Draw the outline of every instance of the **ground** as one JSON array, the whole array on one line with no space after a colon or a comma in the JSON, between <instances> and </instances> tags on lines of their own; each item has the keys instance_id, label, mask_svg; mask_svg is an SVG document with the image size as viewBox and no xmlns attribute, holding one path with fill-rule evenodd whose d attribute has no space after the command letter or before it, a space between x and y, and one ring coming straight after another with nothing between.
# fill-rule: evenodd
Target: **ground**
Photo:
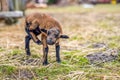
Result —
<instances>
[{"instance_id":1,"label":"ground","mask_svg":"<svg viewBox=\"0 0 120 80\"><path fill-rule=\"evenodd\" d=\"M71 37L67 40L61 40L61 56L62 62L58 64L55 60L55 51L54 46L50 46L49 57L48 56L49 62L50 64L46 66L43 66L41 61L42 57L42 46L36 45L32 40L31 43L31 48L32 56L30 57L26 56L24 49L24 38L26 34L24 30L24 18L20 18L18 23L13 25L5 25L2 21L0 24L0 79L3 80L91 80L119 80L120 78L120 57L113 61L102 63L90 64L87 58L86 59L86 55L93 53L95 53L107 51L116 51L120 54L120 22L120 4L115 5L105 4L105 5L101 4L97 5L92 8L84 8L80 5L74 6L60 7L52 6L46 9L28 9L26 10L26 14L28 14L34 12L43 12L51 15L57 19L63 26L63 32Z\"/></svg>"}]
</instances>

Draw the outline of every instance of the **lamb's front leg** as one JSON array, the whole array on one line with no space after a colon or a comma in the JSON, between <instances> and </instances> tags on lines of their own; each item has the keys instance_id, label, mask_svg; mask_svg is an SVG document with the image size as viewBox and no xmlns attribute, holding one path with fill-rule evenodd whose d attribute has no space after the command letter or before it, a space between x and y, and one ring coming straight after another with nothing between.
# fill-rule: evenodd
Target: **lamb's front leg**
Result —
<instances>
[{"instance_id":1,"label":"lamb's front leg","mask_svg":"<svg viewBox=\"0 0 120 80\"><path fill-rule=\"evenodd\" d=\"M48 45L47 47L43 47L43 65L47 65L48 63L48 58L47 60L48 56L48 49L49 51Z\"/></svg>"},{"instance_id":2,"label":"lamb's front leg","mask_svg":"<svg viewBox=\"0 0 120 80\"><path fill-rule=\"evenodd\" d=\"M55 46L56 52L56 60L59 64L61 62L60 55L60 46L58 42Z\"/></svg>"},{"instance_id":3,"label":"lamb's front leg","mask_svg":"<svg viewBox=\"0 0 120 80\"><path fill-rule=\"evenodd\" d=\"M36 33L30 32L31 37L36 44L41 45L43 43L38 39L37 35L34 34Z\"/></svg>"},{"instance_id":4,"label":"lamb's front leg","mask_svg":"<svg viewBox=\"0 0 120 80\"><path fill-rule=\"evenodd\" d=\"M42 35L42 39L43 47L43 65L47 65L48 64L48 60L47 57L48 59L48 54L49 48L46 42L46 37Z\"/></svg>"},{"instance_id":5,"label":"lamb's front leg","mask_svg":"<svg viewBox=\"0 0 120 80\"><path fill-rule=\"evenodd\" d=\"M31 55L29 45L30 47L29 43L30 44L31 37L27 35L25 38L25 50L27 55Z\"/></svg>"},{"instance_id":6,"label":"lamb's front leg","mask_svg":"<svg viewBox=\"0 0 120 80\"><path fill-rule=\"evenodd\" d=\"M40 45L41 43L42 45L41 41L37 38L38 33L37 35L35 32L30 32L30 31L26 26L25 30L28 35L25 37L25 50L27 55L31 55L30 50L29 43L30 45L30 41L32 38L34 42Z\"/></svg>"}]
</instances>

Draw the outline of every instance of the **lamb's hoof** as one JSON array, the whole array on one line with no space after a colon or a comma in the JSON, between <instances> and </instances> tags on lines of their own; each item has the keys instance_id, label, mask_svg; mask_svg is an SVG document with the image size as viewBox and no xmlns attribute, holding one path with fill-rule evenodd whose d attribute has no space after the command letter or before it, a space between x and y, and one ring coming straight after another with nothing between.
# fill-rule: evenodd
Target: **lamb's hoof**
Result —
<instances>
[{"instance_id":1,"label":"lamb's hoof","mask_svg":"<svg viewBox=\"0 0 120 80\"><path fill-rule=\"evenodd\" d=\"M28 56L31 56L31 53L30 52L26 52L27 57Z\"/></svg>"},{"instance_id":2,"label":"lamb's hoof","mask_svg":"<svg viewBox=\"0 0 120 80\"><path fill-rule=\"evenodd\" d=\"M57 60L57 63L61 63L61 60Z\"/></svg>"},{"instance_id":3,"label":"lamb's hoof","mask_svg":"<svg viewBox=\"0 0 120 80\"><path fill-rule=\"evenodd\" d=\"M43 62L44 67L45 66L49 64L48 62Z\"/></svg>"},{"instance_id":4,"label":"lamb's hoof","mask_svg":"<svg viewBox=\"0 0 120 80\"><path fill-rule=\"evenodd\" d=\"M25 55L28 56L28 57L32 55L30 54Z\"/></svg>"}]
</instances>

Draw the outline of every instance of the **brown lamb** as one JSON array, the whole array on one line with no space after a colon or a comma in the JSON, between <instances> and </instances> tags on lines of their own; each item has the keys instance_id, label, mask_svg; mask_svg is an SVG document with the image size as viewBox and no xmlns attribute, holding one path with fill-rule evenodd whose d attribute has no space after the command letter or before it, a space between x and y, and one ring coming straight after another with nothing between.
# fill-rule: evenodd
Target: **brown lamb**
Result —
<instances>
[{"instance_id":1,"label":"brown lamb","mask_svg":"<svg viewBox=\"0 0 120 80\"><path fill-rule=\"evenodd\" d=\"M48 63L47 59L48 51L49 47L48 49L48 45L52 45L55 44L56 50L56 60L57 62L61 62L59 53L60 49L59 39L62 38L70 38L66 35L63 35L62 28L60 24L57 20L50 16L46 14L42 13L34 13L26 17L26 24L25 29L28 35L25 38L25 47L27 55L30 55L29 43L31 39L36 43L40 45L41 43L43 46L43 65L47 65ZM39 36L37 35L41 34L41 41L39 40L37 36Z\"/></svg>"}]
</instances>

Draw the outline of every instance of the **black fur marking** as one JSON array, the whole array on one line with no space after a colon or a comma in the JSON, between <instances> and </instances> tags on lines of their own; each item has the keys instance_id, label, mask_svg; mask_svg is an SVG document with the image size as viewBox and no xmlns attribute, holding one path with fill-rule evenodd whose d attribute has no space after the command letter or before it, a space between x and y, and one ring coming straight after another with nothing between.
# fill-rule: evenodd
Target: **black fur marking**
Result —
<instances>
[{"instance_id":1,"label":"black fur marking","mask_svg":"<svg viewBox=\"0 0 120 80\"><path fill-rule=\"evenodd\" d=\"M47 33L47 30L43 29L40 29L42 32Z\"/></svg>"},{"instance_id":2,"label":"black fur marking","mask_svg":"<svg viewBox=\"0 0 120 80\"><path fill-rule=\"evenodd\" d=\"M34 42L38 44L39 43L35 42L31 34L29 33L32 32L36 35L36 36L40 34L41 32L38 26L35 30L29 30L29 28L27 27L25 27L25 30L29 37L31 37L31 40L32 38ZM41 42L41 41L40 40L40 42Z\"/></svg>"},{"instance_id":3,"label":"black fur marking","mask_svg":"<svg viewBox=\"0 0 120 80\"><path fill-rule=\"evenodd\" d=\"M70 38L66 35L60 35L60 38L63 38L67 39Z\"/></svg>"},{"instance_id":4,"label":"black fur marking","mask_svg":"<svg viewBox=\"0 0 120 80\"><path fill-rule=\"evenodd\" d=\"M26 27L31 27L29 26L33 23L29 22L29 24L26 20Z\"/></svg>"},{"instance_id":5,"label":"black fur marking","mask_svg":"<svg viewBox=\"0 0 120 80\"><path fill-rule=\"evenodd\" d=\"M39 45L43 44L42 43L39 39L36 43Z\"/></svg>"},{"instance_id":6,"label":"black fur marking","mask_svg":"<svg viewBox=\"0 0 120 80\"><path fill-rule=\"evenodd\" d=\"M31 37L30 32L28 27L25 27L25 30L27 34Z\"/></svg>"},{"instance_id":7,"label":"black fur marking","mask_svg":"<svg viewBox=\"0 0 120 80\"><path fill-rule=\"evenodd\" d=\"M38 24L37 27L37 28L33 30L29 30L29 28L32 24L30 21L29 24L26 20L26 28L25 29L26 31L30 36L29 32L33 32L35 35L39 35L41 32Z\"/></svg>"},{"instance_id":8,"label":"black fur marking","mask_svg":"<svg viewBox=\"0 0 120 80\"><path fill-rule=\"evenodd\" d=\"M33 32L35 30L29 30L29 32Z\"/></svg>"},{"instance_id":9,"label":"black fur marking","mask_svg":"<svg viewBox=\"0 0 120 80\"><path fill-rule=\"evenodd\" d=\"M56 45L56 60L58 63L61 62L60 57L60 45Z\"/></svg>"},{"instance_id":10,"label":"black fur marking","mask_svg":"<svg viewBox=\"0 0 120 80\"><path fill-rule=\"evenodd\" d=\"M25 39L25 47L26 53L27 55L31 55L29 46L31 38L30 36L26 36Z\"/></svg>"},{"instance_id":11,"label":"black fur marking","mask_svg":"<svg viewBox=\"0 0 120 80\"><path fill-rule=\"evenodd\" d=\"M33 33L36 35L39 35L41 32L39 26L34 30L33 29Z\"/></svg>"}]
</instances>

